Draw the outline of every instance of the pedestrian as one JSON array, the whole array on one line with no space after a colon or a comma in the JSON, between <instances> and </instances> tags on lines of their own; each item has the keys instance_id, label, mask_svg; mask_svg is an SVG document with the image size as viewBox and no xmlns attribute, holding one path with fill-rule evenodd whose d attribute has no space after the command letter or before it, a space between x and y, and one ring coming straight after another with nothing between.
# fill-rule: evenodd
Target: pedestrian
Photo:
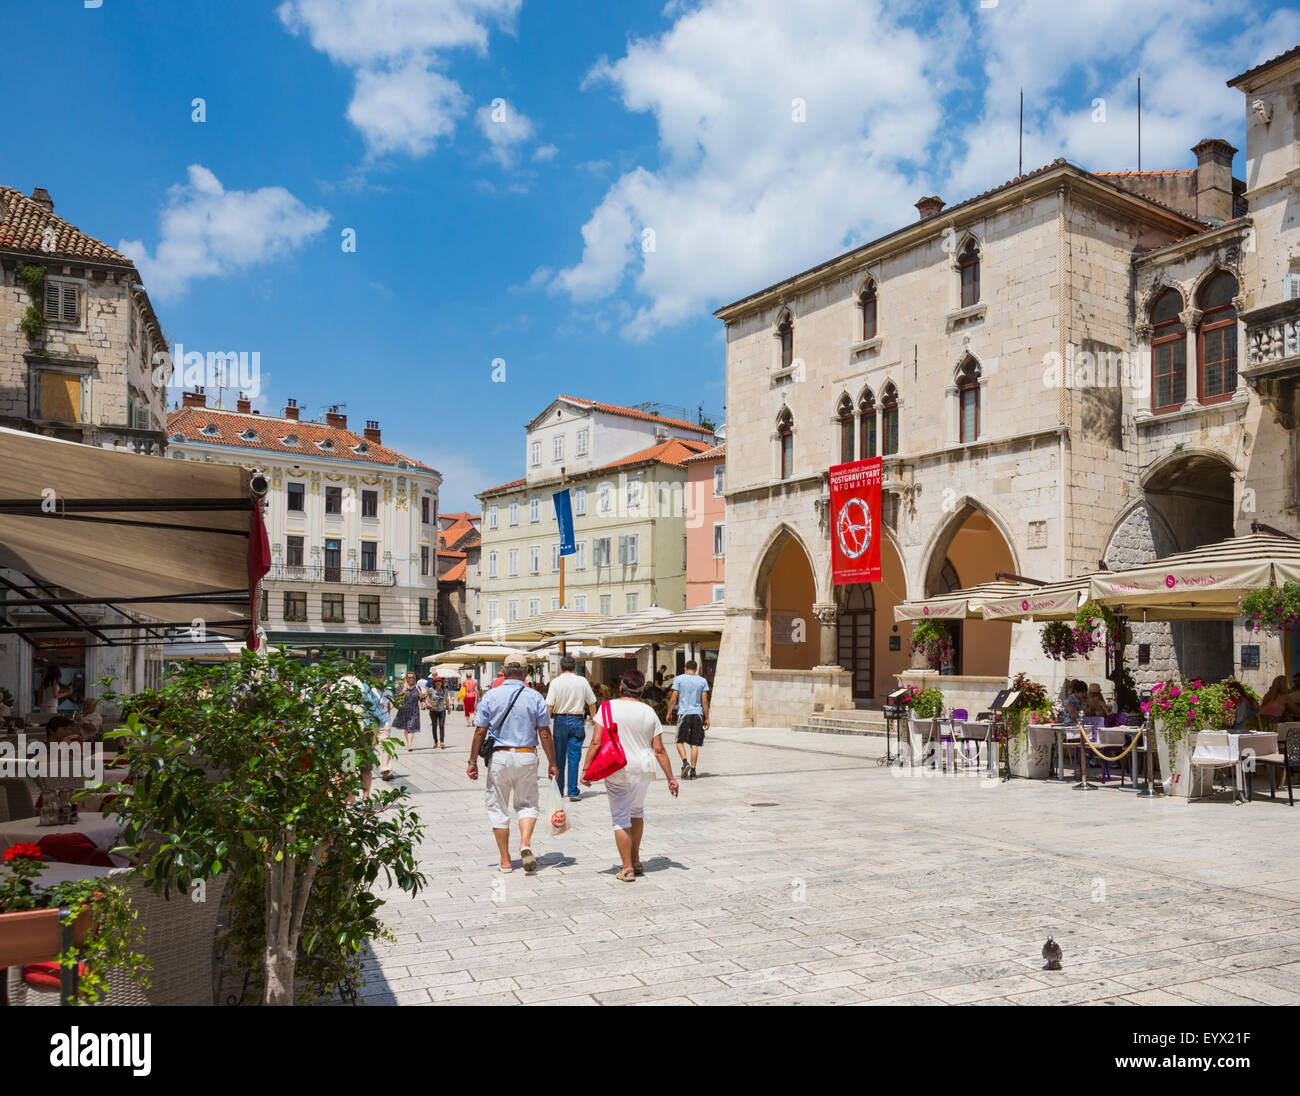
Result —
<instances>
[{"instance_id":1,"label":"pedestrian","mask_svg":"<svg viewBox=\"0 0 1300 1096\"><path fill-rule=\"evenodd\" d=\"M406 674L403 683L399 686L397 715L393 721L393 727L403 731L405 736L407 752L412 752L415 733L419 730L420 695L417 685L415 672L411 671Z\"/></svg>"},{"instance_id":2,"label":"pedestrian","mask_svg":"<svg viewBox=\"0 0 1300 1096\"><path fill-rule=\"evenodd\" d=\"M688 660L684 667L685 672L673 678L666 719L671 723L675 709L678 715L676 738L677 751L682 762L681 778L696 779L699 751L709 724L709 687L707 681L697 673L698 666L696 660ZM689 744L691 752L688 764L686 749Z\"/></svg>"},{"instance_id":3,"label":"pedestrian","mask_svg":"<svg viewBox=\"0 0 1300 1096\"><path fill-rule=\"evenodd\" d=\"M670 794L675 798L680 787L673 775L669 756L662 743L662 726L652 708L641 700L646 678L641 671L633 669L622 674L619 697L602 706L594 718L594 731L584 770L589 769L599 750L604 732L606 717L614 725L627 762L625 766L604 778L616 844L623 868L615 878L627 883L644 874L640 853L644 830L644 805L650 786L657 778L657 770L662 770L667 780ZM584 780L589 788L592 782Z\"/></svg>"},{"instance_id":4,"label":"pedestrian","mask_svg":"<svg viewBox=\"0 0 1300 1096\"><path fill-rule=\"evenodd\" d=\"M393 725L397 710L390 690L386 688L381 690L375 685L375 691L379 693L381 726L376 735L379 743L391 737ZM394 778L391 768L393 755L381 747L379 751L380 778L390 783Z\"/></svg>"},{"instance_id":5,"label":"pedestrian","mask_svg":"<svg viewBox=\"0 0 1300 1096\"><path fill-rule=\"evenodd\" d=\"M466 677L462 686L463 709L466 719L466 727L472 727L477 698L477 682L471 671Z\"/></svg>"},{"instance_id":6,"label":"pedestrian","mask_svg":"<svg viewBox=\"0 0 1300 1096\"><path fill-rule=\"evenodd\" d=\"M427 698L430 715L434 748L445 749L445 725L449 701L449 695L445 683L441 677L433 678Z\"/></svg>"},{"instance_id":7,"label":"pedestrian","mask_svg":"<svg viewBox=\"0 0 1300 1096\"><path fill-rule=\"evenodd\" d=\"M595 715L597 707L596 697L586 678L576 674L577 659L566 652L560 659L561 673L550 683L546 697L546 704L552 719L557 764L561 791L566 787L566 775L569 801L579 801L578 777L588 717Z\"/></svg>"},{"instance_id":8,"label":"pedestrian","mask_svg":"<svg viewBox=\"0 0 1300 1096\"><path fill-rule=\"evenodd\" d=\"M372 744L378 746L377 732L384 722L384 714L380 696L373 686L365 683L354 675L346 674L339 678L339 685L364 728L372 732ZM372 776L376 755L384 753L381 749L371 751L359 761L363 803L369 801L372 789ZM353 802L354 796L349 794L349 805ZM354 697L360 703L353 703ZM384 763L381 757L381 768Z\"/></svg>"},{"instance_id":9,"label":"pedestrian","mask_svg":"<svg viewBox=\"0 0 1300 1096\"><path fill-rule=\"evenodd\" d=\"M508 874L513 868L508 849L511 803L518 818L521 861L526 873L536 872L537 862L530 846L538 814L537 748L539 741L548 759L548 780L556 780L557 770L546 704L538 692L526 687L527 661L521 654L507 655L503 669L506 682L488 692L475 715L476 732L473 737L467 770L468 779L478 780L479 749L488 733L495 740L486 775L486 806L500 858L499 871Z\"/></svg>"},{"instance_id":10,"label":"pedestrian","mask_svg":"<svg viewBox=\"0 0 1300 1096\"><path fill-rule=\"evenodd\" d=\"M661 665L656 672L654 676L654 682L656 686L662 689L665 685L667 678L667 666Z\"/></svg>"},{"instance_id":11,"label":"pedestrian","mask_svg":"<svg viewBox=\"0 0 1300 1096\"><path fill-rule=\"evenodd\" d=\"M58 714L59 701L72 693L71 687L63 687L61 683L62 669L55 663L47 664L42 674L37 695L37 702L40 714L44 716L53 716Z\"/></svg>"}]
</instances>

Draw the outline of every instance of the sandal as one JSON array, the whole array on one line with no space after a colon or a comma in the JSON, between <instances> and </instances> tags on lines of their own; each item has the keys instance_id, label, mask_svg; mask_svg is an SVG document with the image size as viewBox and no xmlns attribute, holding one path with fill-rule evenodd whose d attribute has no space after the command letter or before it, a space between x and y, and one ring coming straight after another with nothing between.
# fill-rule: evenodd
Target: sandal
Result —
<instances>
[{"instance_id":1,"label":"sandal","mask_svg":"<svg viewBox=\"0 0 1300 1096\"><path fill-rule=\"evenodd\" d=\"M524 871L528 873L536 872L537 866L537 861L530 847L521 849L521 857L523 864Z\"/></svg>"},{"instance_id":2,"label":"sandal","mask_svg":"<svg viewBox=\"0 0 1300 1096\"><path fill-rule=\"evenodd\" d=\"M635 873L623 869L618 872L616 876L617 879L624 882L633 882L635 878Z\"/></svg>"},{"instance_id":3,"label":"sandal","mask_svg":"<svg viewBox=\"0 0 1300 1096\"><path fill-rule=\"evenodd\" d=\"M645 874L643 866L640 862L634 862L633 867L634 876L642 876Z\"/></svg>"},{"instance_id":4,"label":"sandal","mask_svg":"<svg viewBox=\"0 0 1300 1096\"><path fill-rule=\"evenodd\" d=\"M499 866L499 872L502 874L509 874L513 872L513 866Z\"/></svg>"}]
</instances>

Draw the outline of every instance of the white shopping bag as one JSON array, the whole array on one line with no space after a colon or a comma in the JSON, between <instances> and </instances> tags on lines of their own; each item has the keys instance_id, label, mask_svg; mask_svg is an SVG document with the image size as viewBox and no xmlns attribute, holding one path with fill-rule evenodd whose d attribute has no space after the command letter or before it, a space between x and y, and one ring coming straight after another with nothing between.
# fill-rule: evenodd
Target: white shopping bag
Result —
<instances>
[{"instance_id":1,"label":"white shopping bag","mask_svg":"<svg viewBox=\"0 0 1300 1096\"><path fill-rule=\"evenodd\" d=\"M558 836L571 829L571 823L564 805L563 797L556 781L548 779L548 787L543 803L544 817L551 836Z\"/></svg>"}]
</instances>

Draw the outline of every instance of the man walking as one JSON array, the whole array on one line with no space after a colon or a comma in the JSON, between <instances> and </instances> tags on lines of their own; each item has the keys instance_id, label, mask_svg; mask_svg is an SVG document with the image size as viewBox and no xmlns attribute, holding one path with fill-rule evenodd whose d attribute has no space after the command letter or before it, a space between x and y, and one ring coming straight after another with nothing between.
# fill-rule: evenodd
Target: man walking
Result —
<instances>
[{"instance_id":1,"label":"man walking","mask_svg":"<svg viewBox=\"0 0 1300 1096\"><path fill-rule=\"evenodd\" d=\"M518 818L521 857L525 872L533 873L538 865L530 846L538 814L537 748L539 741L548 759L548 779L555 780L557 771L546 703L538 691L526 687L527 663L522 654L507 655L503 669L505 682L484 695L474 715L475 728L467 770L469 779L478 780L478 752L488 732L496 742L486 776L486 806L500 856L500 872L513 871L508 849L511 801Z\"/></svg>"},{"instance_id":2,"label":"man walking","mask_svg":"<svg viewBox=\"0 0 1300 1096\"><path fill-rule=\"evenodd\" d=\"M563 792L567 772L568 797L572 801L579 800L578 781L582 750L585 739L587 716L594 717L597 709L596 697L587 679L576 674L577 660L567 653L560 657L561 674L550 682L546 696L546 706L551 715L560 786Z\"/></svg>"},{"instance_id":3,"label":"man walking","mask_svg":"<svg viewBox=\"0 0 1300 1096\"><path fill-rule=\"evenodd\" d=\"M676 738L677 750L682 761L681 779L695 779L699 750L703 743L705 732L709 726L708 705L708 683L697 671L697 662L691 659L685 663L685 672L673 679L666 719L671 722L675 708L679 713ZM686 750L688 744L691 748L691 756L688 764Z\"/></svg>"}]
</instances>

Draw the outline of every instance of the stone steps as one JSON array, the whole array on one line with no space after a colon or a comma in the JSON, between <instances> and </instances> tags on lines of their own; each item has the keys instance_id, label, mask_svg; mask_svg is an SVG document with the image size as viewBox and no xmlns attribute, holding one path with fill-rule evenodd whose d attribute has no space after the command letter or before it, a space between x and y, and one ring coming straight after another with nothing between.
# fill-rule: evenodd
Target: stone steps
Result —
<instances>
[{"instance_id":1,"label":"stone steps","mask_svg":"<svg viewBox=\"0 0 1300 1096\"><path fill-rule=\"evenodd\" d=\"M876 737L885 737L885 723L883 715L876 711L846 709L828 711L811 714L803 721L792 726L793 731L812 733L858 735Z\"/></svg>"}]
</instances>

